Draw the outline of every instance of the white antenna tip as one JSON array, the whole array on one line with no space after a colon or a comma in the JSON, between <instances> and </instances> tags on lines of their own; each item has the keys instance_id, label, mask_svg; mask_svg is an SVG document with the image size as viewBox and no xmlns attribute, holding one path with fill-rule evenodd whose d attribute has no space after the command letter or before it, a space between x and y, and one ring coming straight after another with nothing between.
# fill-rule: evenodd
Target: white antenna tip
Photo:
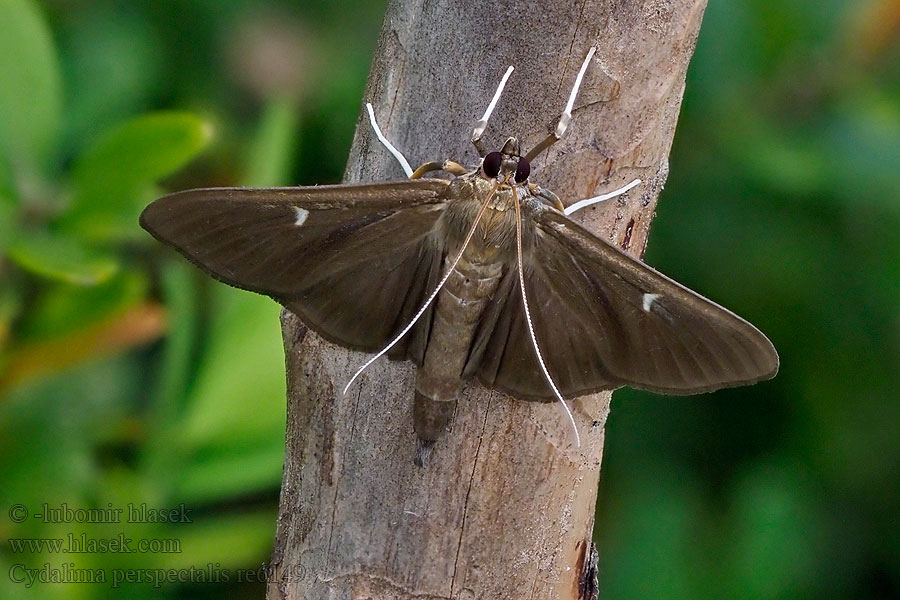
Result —
<instances>
[{"instance_id":1,"label":"white antenna tip","mask_svg":"<svg viewBox=\"0 0 900 600\"><path fill-rule=\"evenodd\" d=\"M493 97L481 119L476 124L476 126L473 132L472 140L474 141L479 139L486 129L487 123L495 107L510 76L514 70L514 66L510 65L503 76L500 83L497 88Z\"/></svg>"},{"instance_id":2,"label":"white antenna tip","mask_svg":"<svg viewBox=\"0 0 900 600\"><path fill-rule=\"evenodd\" d=\"M390 142L383 134L376 120L373 107L371 103L367 101L366 106L369 116L371 125L375 133L377 138L394 157L397 160L407 177L413 176L413 171L409 163L402 153L393 146Z\"/></svg>"}]
</instances>

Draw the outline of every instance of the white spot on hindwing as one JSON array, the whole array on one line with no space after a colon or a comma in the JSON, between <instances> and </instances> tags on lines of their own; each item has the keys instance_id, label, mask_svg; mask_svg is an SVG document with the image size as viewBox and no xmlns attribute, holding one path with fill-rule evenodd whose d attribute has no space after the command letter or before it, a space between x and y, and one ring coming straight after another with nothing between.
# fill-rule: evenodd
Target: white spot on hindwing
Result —
<instances>
[{"instance_id":1,"label":"white spot on hindwing","mask_svg":"<svg viewBox=\"0 0 900 600\"><path fill-rule=\"evenodd\" d=\"M308 218L309 211L303 208L295 206L295 211L296 215L295 226L302 226Z\"/></svg>"},{"instance_id":2,"label":"white spot on hindwing","mask_svg":"<svg viewBox=\"0 0 900 600\"><path fill-rule=\"evenodd\" d=\"M654 302L658 300L661 296L661 294L651 293L644 293L642 299L642 307L644 311L649 313L651 309Z\"/></svg>"}]
</instances>

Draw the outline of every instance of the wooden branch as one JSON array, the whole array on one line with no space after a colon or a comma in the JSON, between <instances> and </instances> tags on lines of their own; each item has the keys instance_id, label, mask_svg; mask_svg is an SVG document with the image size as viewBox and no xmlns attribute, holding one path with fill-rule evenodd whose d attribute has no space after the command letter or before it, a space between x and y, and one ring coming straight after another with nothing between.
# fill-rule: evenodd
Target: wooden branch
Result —
<instances>
[{"instance_id":1,"label":"wooden branch","mask_svg":"<svg viewBox=\"0 0 900 600\"><path fill-rule=\"evenodd\" d=\"M292 313L283 313L289 403L285 466L277 537L267 598L477 599L590 597L590 545L609 394L592 395L572 402L584 444L576 449L566 417L558 405L518 401L471 383L465 387L450 431L437 445L426 470L413 465L416 440L412 424L414 368L408 363L377 362L344 397L340 390L365 357L330 345L305 329ZM508 64L516 67L483 139L489 148L499 148L507 135L518 135L525 149L534 145L555 126L579 67L591 44L599 48L585 78L567 135L532 166L532 180L557 192L566 203L619 187L637 177L645 182L625 197L582 211L584 225L635 255L641 255L658 194L662 187L687 70L706 0L586 1L577 5L564 1L430 2L390 1L364 100L372 102L383 131L414 165L449 157L470 166L478 161L468 138ZM375 138L362 109L346 173L347 182L403 178L402 170Z\"/></svg>"}]
</instances>

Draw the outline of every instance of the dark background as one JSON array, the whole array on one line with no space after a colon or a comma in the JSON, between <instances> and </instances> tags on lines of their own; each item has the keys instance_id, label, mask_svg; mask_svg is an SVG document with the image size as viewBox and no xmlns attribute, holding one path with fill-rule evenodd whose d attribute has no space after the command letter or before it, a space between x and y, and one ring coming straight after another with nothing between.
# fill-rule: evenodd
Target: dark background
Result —
<instances>
[{"instance_id":1,"label":"dark background","mask_svg":"<svg viewBox=\"0 0 900 600\"><path fill-rule=\"evenodd\" d=\"M0 0L0 509L0 597L83 598L262 598L263 586L248 572L270 558L283 454L285 379L276 304L208 281L154 242L136 226L140 207L164 190L213 185L314 184L340 180L384 8L377 2L205 0L115 2ZM617 391L609 424L597 518L601 598L900 598L900 39L900 9L894 0L712 1L704 18L671 157L671 173L650 238L647 262L749 319L769 335L782 356L782 371L774 381L699 397L669 398ZM189 569L208 571L209 583L151 583L129 585L22 583L23 570L66 564L122 575L128 569ZM53 523L30 516L19 524L10 507L40 513L44 503L57 508L187 507L190 523ZM82 535L87 539L128 538L178 544L177 552L147 551L64 555L14 547L12 540Z\"/></svg>"}]
</instances>

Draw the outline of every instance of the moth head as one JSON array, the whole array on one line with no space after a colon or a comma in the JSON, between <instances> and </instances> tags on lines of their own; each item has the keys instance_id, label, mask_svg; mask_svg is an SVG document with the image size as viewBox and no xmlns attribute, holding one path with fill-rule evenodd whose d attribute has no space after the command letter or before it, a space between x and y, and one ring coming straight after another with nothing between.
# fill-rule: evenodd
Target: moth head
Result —
<instances>
[{"instance_id":1,"label":"moth head","mask_svg":"<svg viewBox=\"0 0 900 600\"><path fill-rule=\"evenodd\" d=\"M499 179L502 183L507 183L511 180L520 184L526 182L530 173L530 162L524 157L520 156L520 146L518 140L514 137L509 137L499 152L489 152L482 161L481 170L484 176L490 179Z\"/></svg>"}]
</instances>

